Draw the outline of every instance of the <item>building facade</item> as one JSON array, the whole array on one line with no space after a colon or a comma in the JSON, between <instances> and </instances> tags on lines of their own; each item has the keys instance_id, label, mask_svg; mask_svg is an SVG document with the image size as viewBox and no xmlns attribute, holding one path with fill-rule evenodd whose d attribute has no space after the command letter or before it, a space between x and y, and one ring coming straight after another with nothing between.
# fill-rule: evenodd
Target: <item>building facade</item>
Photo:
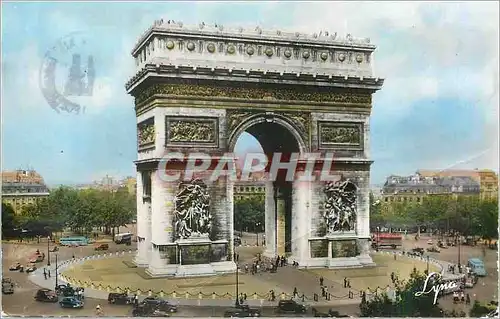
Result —
<instances>
[{"instance_id":1,"label":"building facade","mask_svg":"<svg viewBox=\"0 0 500 319\"><path fill-rule=\"evenodd\" d=\"M480 195L481 199L489 199L498 198L498 175L494 171L487 169L475 169L473 170L419 170L417 173L424 177L442 177L440 178L449 177L469 177L480 183Z\"/></svg>"},{"instance_id":2,"label":"building facade","mask_svg":"<svg viewBox=\"0 0 500 319\"><path fill-rule=\"evenodd\" d=\"M33 170L17 170L15 171L6 171L2 172L2 203L10 204L13 208L16 214L21 214L24 207L35 203L42 198L45 198L49 196L49 190L45 184L41 175Z\"/></svg>"},{"instance_id":3,"label":"building facade","mask_svg":"<svg viewBox=\"0 0 500 319\"><path fill-rule=\"evenodd\" d=\"M422 175L418 173L408 176L399 176L393 175L388 177L382 189L382 202L422 202L426 196L436 196L449 195L454 196L475 195L479 195L481 190L480 183L475 179L469 176L437 176L433 175L429 176Z\"/></svg>"},{"instance_id":4,"label":"building facade","mask_svg":"<svg viewBox=\"0 0 500 319\"><path fill-rule=\"evenodd\" d=\"M265 204L266 256L273 257L286 255L302 267L361 267L374 264L369 253L370 238L369 215L370 149L369 126L373 94L383 86L383 79L373 76L371 60L375 47L368 39L338 38L336 33L306 34L257 29L227 28L202 24L192 26L160 20L154 23L139 39L132 52L137 68L136 73L125 86L135 100L138 140L137 178L138 248L136 263L153 276L174 276L207 275L235 270L234 255L234 181L224 177L212 182L209 178L214 168L181 181L188 155L195 152L209 154L214 165L224 162L234 162L237 158L228 158L226 154L233 154L238 136L247 131L259 141L265 154L319 153L324 156L333 152L333 181L286 181L283 177L265 183ZM182 159L165 161L165 156L175 154ZM297 162L304 169L305 159Z\"/></svg>"}]
</instances>

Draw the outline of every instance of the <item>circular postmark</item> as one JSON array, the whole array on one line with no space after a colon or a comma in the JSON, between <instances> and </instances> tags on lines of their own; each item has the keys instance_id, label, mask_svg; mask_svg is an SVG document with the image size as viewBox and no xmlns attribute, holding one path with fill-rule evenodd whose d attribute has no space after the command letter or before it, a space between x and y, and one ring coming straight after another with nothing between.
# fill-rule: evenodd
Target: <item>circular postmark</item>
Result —
<instances>
[{"instance_id":1,"label":"circular postmark","mask_svg":"<svg viewBox=\"0 0 500 319\"><path fill-rule=\"evenodd\" d=\"M39 84L42 94L50 107L59 113L63 112L80 114L85 112L85 103L93 96L96 77L95 59L90 42L90 38L88 34L84 32L74 32L66 35L58 40L45 54L40 67Z\"/></svg>"}]
</instances>

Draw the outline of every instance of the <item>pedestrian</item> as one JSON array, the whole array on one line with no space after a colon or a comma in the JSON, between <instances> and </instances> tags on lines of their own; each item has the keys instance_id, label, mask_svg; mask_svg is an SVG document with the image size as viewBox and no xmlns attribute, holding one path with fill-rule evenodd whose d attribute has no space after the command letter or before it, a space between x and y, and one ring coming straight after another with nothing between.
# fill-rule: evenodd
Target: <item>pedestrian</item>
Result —
<instances>
[{"instance_id":1,"label":"pedestrian","mask_svg":"<svg viewBox=\"0 0 500 319\"><path fill-rule=\"evenodd\" d=\"M98 304L96 307L96 316L102 316L103 314L103 312L100 305Z\"/></svg>"},{"instance_id":2,"label":"pedestrian","mask_svg":"<svg viewBox=\"0 0 500 319\"><path fill-rule=\"evenodd\" d=\"M324 296L326 300L327 298L327 301L329 296L328 287L325 287L324 290Z\"/></svg>"},{"instance_id":3,"label":"pedestrian","mask_svg":"<svg viewBox=\"0 0 500 319\"><path fill-rule=\"evenodd\" d=\"M237 253L236 256L236 261L239 262L239 253Z\"/></svg>"},{"instance_id":4,"label":"pedestrian","mask_svg":"<svg viewBox=\"0 0 500 319\"><path fill-rule=\"evenodd\" d=\"M321 286L321 291L322 297L325 297L325 287L323 286Z\"/></svg>"},{"instance_id":5,"label":"pedestrian","mask_svg":"<svg viewBox=\"0 0 500 319\"><path fill-rule=\"evenodd\" d=\"M243 300L246 301L247 299L247 295L245 292L243 295Z\"/></svg>"},{"instance_id":6,"label":"pedestrian","mask_svg":"<svg viewBox=\"0 0 500 319\"><path fill-rule=\"evenodd\" d=\"M469 293L467 293L466 296L466 305L470 305L471 301Z\"/></svg>"},{"instance_id":7,"label":"pedestrian","mask_svg":"<svg viewBox=\"0 0 500 319\"><path fill-rule=\"evenodd\" d=\"M298 291L296 287L294 287L293 294L294 297L297 297L298 293Z\"/></svg>"},{"instance_id":8,"label":"pedestrian","mask_svg":"<svg viewBox=\"0 0 500 319\"><path fill-rule=\"evenodd\" d=\"M135 307L137 307L139 302L138 301L138 295L136 294L134 294L134 303Z\"/></svg>"},{"instance_id":9,"label":"pedestrian","mask_svg":"<svg viewBox=\"0 0 500 319\"><path fill-rule=\"evenodd\" d=\"M397 259L396 254L394 251L394 260L396 260Z\"/></svg>"},{"instance_id":10,"label":"pedestrian","mask_svg":"<svg viewBox=\"0 0 500 319\"><path fill-rule=\"evenodd\" d=\"M324 278L321 276L319 279L320 286L323 286Z\"/></svg>"},{"instance_id":11,"label":"pedestrian","mask_svg":"<svg viewBox=\"0 0 500 319\"><path fill-rule=\"evenodd\" d=\"M344 288L347 288L347 279L348 278L344 277Z\"/></svg>"},{"instance_id":12,"label":"pedestrian","mask_svg":"<svg viewBox=\"0 0 500 319\"><path fill-rule=\"evenodd\" d=\"M51 273L49 268L48 273L48 277L51 278Z\"/></svg>"},{"instance_id":13,"label":"pedestrian","mask_svg":"<svg viewBox=\"0 0 500 319\"><path fill-rule=\"evenodd\" d=\"M350 279L348 279L347 282L347 288L351 288Z\"/></svg>"}]
</instances>

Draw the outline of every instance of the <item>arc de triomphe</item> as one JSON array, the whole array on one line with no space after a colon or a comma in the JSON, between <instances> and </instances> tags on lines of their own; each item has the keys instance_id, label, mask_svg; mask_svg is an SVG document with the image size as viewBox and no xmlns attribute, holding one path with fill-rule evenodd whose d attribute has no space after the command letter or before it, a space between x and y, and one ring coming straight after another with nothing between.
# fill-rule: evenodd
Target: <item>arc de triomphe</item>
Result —
<instances>
[{"instance_id":1,"label":"arc de triomphe","mask_svg":"<svg viewBox=\"0 0 500 319\"><path fill-rule=\"evenodd\" d=\"M265 153L334 153L333 174L339 178L336 182L270 181L266 183L265 255L274 258L285 254L300 267L361 267L374 264L369 255L369 202L370 158L369 121L372 104L372 94L382 87L383 80L372 76L372 55L375 49L368 39L341 38L334 34L323 33L311 35L273 31L234 29L205 25L189 26L162 20L154 23L139 39L132 52L138 70L126 85L127 92L134 96L138 131L137 194L138 250L135 262L153 276L174 276L207 275L234 271L233 182L228 177L211 182L203 178L185 182L177 181L167 182L162 177L161 161L167 152L205 153L216 159L233 150L241 132L248 132L259 140ZM184 171L180 163L165 167L169 173Z\"/></svg>"}]
</instances>

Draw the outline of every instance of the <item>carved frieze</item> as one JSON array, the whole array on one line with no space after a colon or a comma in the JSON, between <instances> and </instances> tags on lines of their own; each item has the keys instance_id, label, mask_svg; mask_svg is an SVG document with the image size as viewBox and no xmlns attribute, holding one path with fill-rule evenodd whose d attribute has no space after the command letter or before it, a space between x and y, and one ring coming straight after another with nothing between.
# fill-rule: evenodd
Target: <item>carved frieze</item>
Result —
<instances>
[{"instance_id":1,"label":"carved frieze","mask_svg":"<svg viewBox=\"0 0 500 319\"><path fill-rule=\"evenodd\" d=\"M319 146L322 148L353 149L363 149L363 126L361 123L343 122L327 122L319 121L318 126Z\"/></svg>"},{"instance_id":2,"label":"carved frieze","mask_svg":"<svg viewBox=\"0 0 500 319\"><path fill-rule=\"evenodd\" d=\"M256 112L246 111L231 110L227 110L226 112L227 124L227 128L228 136L230 136L237 126L243 122L248 118L253 115L257 114Z\"/></svg>"},{"instance_id":3,"label":"carved frieze","mask_svg":"<svg viewBox=\"0 0 500 319\"><path fill-rule=\"evenodd\" d=\"M279 88L259 88L237 87L206 85L196 85L195 84L156 84L144 90L136 97L135 101L136 105L140 104L149 98L155 95L180 96L206 97L221 98L228 98L250 100L269 100L292 101L315 102L321 102L343 104L353 104L370 106L372 99L371 94L364 94L351 92L347 91L343 92L319 91L299 91L291 89Z\"/></svg>"},{"instance_id":4,"label":"carved frieze","mask_svg":"<svg viewBox=\"0 0 500 319\"><path fill-rule=\"evenodd\" d=\"M308 141L310 125L310 120L311 116L310 113L304 112L281 112L277 113L289 119L303 136L305 139L305 141Z\"/></svg>"},{"instance_id":5,"label":"carved frieze","mask_svg":"<svg viewBox=\"0 0 500 319\"><path fill-rule=\"evenodd\" d=\"M193 118L185 117L166 117L167 138L166 136L167 145L172 144L181 146L183 145L190 146L194 144L212 145L217 147L218 143L218 118L198 117Z\"/></svg>"},{"instance_id":6,"label":"carved frieze","mask_svg":"<svg viewBox=\"0 0 500 319\"><path fill-rule=\"evenodd\" d=\"M326 226L327 234L334 234L335 232L350 231L355 230L355 226L357 213L357 186L349 180L342 180L334 182L329 182L325 187L324 192L326 196L326 200L324 204L323 218Z\"/></svg>"},{"instance_id":7,"label":"carved frieze","mask_svg":"<svg viewBox=\"0 0 500 319\"><path fill-rule=\"evenodd\" d=\"M155 132L154 118L149 119L142 122L137 125L137 136L138 146L139 148L151 145L153 145L155 141Z\"/></svg>"}]
</instances>

